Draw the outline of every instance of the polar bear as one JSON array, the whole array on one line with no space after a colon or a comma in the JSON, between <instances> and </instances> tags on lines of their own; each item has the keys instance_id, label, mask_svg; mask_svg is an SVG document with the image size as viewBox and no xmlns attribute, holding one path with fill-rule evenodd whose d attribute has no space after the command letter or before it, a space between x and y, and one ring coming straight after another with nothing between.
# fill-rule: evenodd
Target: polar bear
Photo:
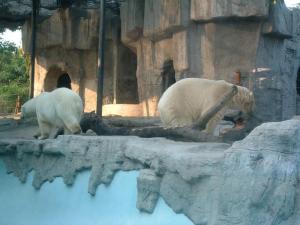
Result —
<instances>
[{"instance_id":1,"label":"polar bear","mask_svg":"<svg viewBox=\"0 0 300 225\"><path fill-rule=\"evenodd\" d=\"M220 102L225 93L227 93L232 89L234 85L223 80L212 80L197 78L186 78L177 82L168 88L163 94L158 103L158 109L163 125L167 127L177 127L190 126L201 119L209 110ZM253 93L246 88L241 86L237 86L237 94L220 110L210 119L206 125L205 131L212 134L218 122L223 118L225 111L229 108L237 108L245 113L249 113L253 110L254 100Z\"/></svg>"},{"instance_id":2,"label":"polar bear","mask_svg":"<svg viewBox=\"0 0 300 225\"><path fill-rule=\"evenodd\" d=\"M48 138L51 132L55 128L64 128L64 134L73 134L81 132L80 124L80 120L83 113L83 104L81 99L79 95L73 91L67 88L59 88L49 92L43 92L38 96L26 102L21 108L21 118L31 117L36 116L38 122L39 128L39 132L35 135L40 139L44 139Z\"/></svg>"}]
</instances>

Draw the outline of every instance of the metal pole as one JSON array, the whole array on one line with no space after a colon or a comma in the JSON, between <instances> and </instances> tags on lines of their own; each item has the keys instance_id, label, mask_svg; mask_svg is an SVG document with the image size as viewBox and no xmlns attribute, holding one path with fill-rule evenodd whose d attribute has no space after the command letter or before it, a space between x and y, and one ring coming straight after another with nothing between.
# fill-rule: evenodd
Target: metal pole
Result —
<instances>
[{"instance_id":1,"label":"metal pole","mask_svg":"<svg viewBox=\"0 0 300 225\"><path fill-rule=\"evenodd\" d=\"M39 0L32 0L32 7L31 26L32 30L31 43L31 67L30 86L30 92L29 94L30 98L33 98L34 94L34 84L35 66L35 62L36 44L36 26L37 8L37 1Z\"/></svg>"},{"instance_id":2,"label":"metal pole","mask_svg":"<svg viewBox=\"0 0 300 225\"><path fill-rule=\"evenodd\" d=\"M98 77L97 96L97 105L96 112L102 119L102 107L103 101L104 73L104 57L105 37L105 0L101 0L100 12L99 21L99 38L98 57Z\"/></svg>"}]
</instances>

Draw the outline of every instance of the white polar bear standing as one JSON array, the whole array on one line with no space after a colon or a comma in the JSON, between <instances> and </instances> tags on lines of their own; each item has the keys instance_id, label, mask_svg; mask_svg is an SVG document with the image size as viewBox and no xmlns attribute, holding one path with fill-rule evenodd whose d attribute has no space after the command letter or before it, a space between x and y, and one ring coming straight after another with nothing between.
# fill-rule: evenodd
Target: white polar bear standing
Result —
<instances>
[{"instance_id":1,"label":"white polar bear standing","mask_svg":"<svg viewBox=\"0 0 300 225\"><path fill-rule=\"evenodd\" d=\"M176 127L191 126L201 118L206 112L219 103L223 96L233 88L233 84L227 82L223 80L212 80L197 78L186 78L177 82L168 88L163 94L158 103L158 110L164 126L169 127ZM223 108L212 117L206 125L206 130L208 133L212 133L218 122L223 118L225 111L229 108L237 108L246 113L251 112L254 104L254 98L252 93L246 87L237 86L238 92Z\"/></svg>"},{"instance_id":2,"label":"white polar bear standing","mask_svg":"<svg viewBox=\"0 0 300 225\"><path fill-rule=\"evenodd\" d=\"M64 134L73 134L81 132L80 123L81 117L83 113L83 104L81 99L79 95L73 91L67 88L59 88L49 92L44 92L38 96L26 102L21 108L21 118L36 116L38 122L39 128L39 132L37 135L39 139L44 139L48 138L53 128L64 128Z\"/></svg>"}]
</instances>

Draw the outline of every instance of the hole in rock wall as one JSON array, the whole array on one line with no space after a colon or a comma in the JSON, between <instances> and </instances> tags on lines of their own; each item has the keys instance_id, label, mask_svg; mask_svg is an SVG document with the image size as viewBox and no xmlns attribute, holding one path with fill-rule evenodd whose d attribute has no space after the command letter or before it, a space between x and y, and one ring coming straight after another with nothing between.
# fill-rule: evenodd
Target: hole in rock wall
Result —
<instances>
[{"instance_id":1,"label":"hole in rock wall","mask_svg":"<svg viewBox=\"0 0 300 225\"><path fill-rule=\"evenodd\" d=\"M119 74L117 84L116 104L137 104L139 103L138 94L138 89L136 73L137 69L137 57L135 53L128 48L122 45L119 48L119 58L122 59L122 60L119 66Z\"/></svg>"},{"instance_id":2,"label":"hole in rock wall","mask_svg":"<svg viewBox=\"0 0 300 225\"><path fill-rule=\"evenodd\" d=\"M71 89L71 80L68 74L66 73L63 74L58 78L57 83L57 88L64 87Z\"/></svg>"},{"instance_id":3,"label":"hole in rock wall","mask_svg":"<svg viewBox=\"0 0 300 225\"><path fill-rule=\"evenodd\" d=\"M48 92L60 87L65 87L71 89L71 85L72 81L68 73L67 73L59 68L55 67L52 67L48 72L44 80L44 86L43 90Z\"/></svg>"},{"instance_id":4,"label":"hole in rock wall","mask_svg":"<svg viewBox=\"0 0 300 225\"><path fill-rule=\"evenodd\" d=\"M176 82L175 76L175 72L172 59L165 62L163 66L163 71L161 75L162 77L162 93L169 87Z\"/></svg>"}]
</instances>

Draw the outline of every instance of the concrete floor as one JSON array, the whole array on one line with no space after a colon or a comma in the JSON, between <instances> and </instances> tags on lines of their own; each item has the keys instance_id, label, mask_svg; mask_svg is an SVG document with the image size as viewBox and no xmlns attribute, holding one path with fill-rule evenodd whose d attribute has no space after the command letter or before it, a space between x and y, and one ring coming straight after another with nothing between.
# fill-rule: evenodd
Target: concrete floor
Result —
<instances>
[{"instance_id":1,"label":"concrete floor","mask_svg":"<svg viewBox=\"0 0 300 225\"><path fill-rule=\"evenodd\" d=\"M33 136L36 132L38 128L37 122L35 121L29 120L25 122L20 120L20 115L10 114L12 115L0 115L0 139L34 139ZM140 118L118 117L104 117L104 120L109 124L113 126L124 127L142 127L161 124L159 118Z\"/></svg>"},{"instance_id":2,"label":"concrete floor","mask_svg":"<svg viewBox=\"0 0 300 225\"><path fill-rule=\"evenodd\" d=\"M25 123L21 121L19 115L11 114L13 115L0 115L0 139L33 139L33 136L36 131L38 127L36 123L31 121L28 121Z\"/></svg>"},{"instance_id":3,"label":"concrete floor","mask_svg":"<svg viewBox=\"0 0 300 225\"><path fill-rule=\"evenodd\" d=\"M8 128L8 129L0 131L0 139L34 139L33 136L36 131L38 127L33 125L27 126L29 125L20 125L22 126Z\"/></svg>"}]
</instances>

